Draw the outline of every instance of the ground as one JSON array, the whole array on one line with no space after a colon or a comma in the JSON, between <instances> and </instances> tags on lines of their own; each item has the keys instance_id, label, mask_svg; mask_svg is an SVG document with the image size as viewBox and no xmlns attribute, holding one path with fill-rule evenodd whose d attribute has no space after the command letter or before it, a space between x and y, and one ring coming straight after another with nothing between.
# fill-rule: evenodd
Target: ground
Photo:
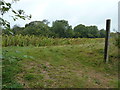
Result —
<instances>
[{"instance_id":1,"label":"ground","mask_svg":"<svg viewBox=\"0 0 120 90\"><path fill-rule=\"evenodd\" d=\"M104 40L102 39L90 39L95 41L93 42L87 43L83 43L76 45L65 45L49 46L33 47L35 46L21 47L17 46L17 47L13 46L9 47L3 47L3 87L6 88L22 88L20 87L27 88L117 88L118 86L118 65L117 58L118 60L117 52L118 48L113 45L112 43L110 44L109 57L109 62L108 64L104 63L104 58L103 60L104 52Z\"/></svg>"}]
</instances>

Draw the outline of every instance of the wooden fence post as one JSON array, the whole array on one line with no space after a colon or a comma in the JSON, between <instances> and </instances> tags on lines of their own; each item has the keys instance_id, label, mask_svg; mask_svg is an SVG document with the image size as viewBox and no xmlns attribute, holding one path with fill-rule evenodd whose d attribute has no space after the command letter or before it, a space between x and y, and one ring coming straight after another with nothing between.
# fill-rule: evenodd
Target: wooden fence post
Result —
<instances>
[{"instance_id":1,"label":"wooden fence post","mask_svg":"<svg viewBox=\"0 0 120 90\"><path fill-rule=\"evenodd\" d=\"M105 43L104 56L104 62L107 63L108 63L108 59L109 55L108 56L109 48L109 44L110 32L110 24L111 20L109 19L107 19L106 22L106 34Z\"/></svg>"}]
</instances>

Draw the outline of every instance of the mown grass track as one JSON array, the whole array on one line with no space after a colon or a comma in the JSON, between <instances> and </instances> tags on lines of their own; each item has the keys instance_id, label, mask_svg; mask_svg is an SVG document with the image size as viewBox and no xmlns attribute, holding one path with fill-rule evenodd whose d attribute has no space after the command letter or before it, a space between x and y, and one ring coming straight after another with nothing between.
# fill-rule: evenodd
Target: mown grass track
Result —
<instances>
[{"instance_id":1,"label":"mown grass track","mask_svg":"<svg viewBox=\"0 0 120 90\"><path fill-rule=\"evenodd\" d=\"M24 47L16 46L18 47L13 46L9 47L3 47L3 87L6 88L18 88L22 87L27 88L74 88L114 88L118 87L118 59L117 52L118 48L112 44L114 42L111 42L109 59L109 63L107 64L103 63L104 45L104 39L88 39L89 40L88 42L90 43L80 43L76 45L70 45L72 44L66 45L58 45L37 47L31 46Z\"/></svg>"}]
</instances>

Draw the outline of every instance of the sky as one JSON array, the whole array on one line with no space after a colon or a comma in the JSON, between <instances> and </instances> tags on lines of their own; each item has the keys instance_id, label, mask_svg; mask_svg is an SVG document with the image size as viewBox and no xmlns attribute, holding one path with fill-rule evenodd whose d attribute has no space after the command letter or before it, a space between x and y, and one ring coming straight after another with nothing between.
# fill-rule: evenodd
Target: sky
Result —
<instances>
[{"instance_id":1,"label":"sky","mask_svg":"<svg viewBox=\"0 0 120 90\"><path fill-rule=\"evenodd\" d=\"M13 26L16 24L20 26L24 26L25 24L30 22L33 21L42 21L43 19L47 19L50 23L50 27L52 23L52 22L56 20L63 20L63 19L68 21L70 25L72 25L73 28L79 24L83 24L87 26L94 25L98 26L98 29L105 29L106 27L106 19L111 19L111 32L114 29L118 30L118 4L119 0L21 0L16 3L13 4L13 8L17 9L15 10L22 9L29 15L30 14L32 15L32 19L30 20L19 20L14 22L10 17L10 14L7 14L3 17L5 18L9 21L11 22L11 26ZM4 0L7 1L11 1L9 0Z\"/></svg>"}]
</instances>

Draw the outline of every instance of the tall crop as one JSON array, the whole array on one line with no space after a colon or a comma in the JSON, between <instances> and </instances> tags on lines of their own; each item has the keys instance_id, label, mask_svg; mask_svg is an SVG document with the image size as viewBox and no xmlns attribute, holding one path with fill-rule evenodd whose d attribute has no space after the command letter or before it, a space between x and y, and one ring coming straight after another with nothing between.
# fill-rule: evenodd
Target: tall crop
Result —
<instances>
[{"instance_id":1,"label":"tall crop","mask_svg":"<svg viewBox=\"0 0 120 90\"><path fill-rule=\"evenodd\" d=\"M7 35L3 35L2 38L2 45L3 47L12 46L22 46L20 47L29 46L38 46L36 47L43 46L47 46L62 45L72 45L70 44L74 45L78 44L91 43L95 40L91 39L85 38L80 39L82 38L50 38L41 36L29 35L24 35L26 36L20 35L14 35L16 36L9 35L9 36ZM96 41L99 40L101 39L96 39ZM102 39L100 40L105 40L103 39Z\"/></svg>"}]
</instances>

